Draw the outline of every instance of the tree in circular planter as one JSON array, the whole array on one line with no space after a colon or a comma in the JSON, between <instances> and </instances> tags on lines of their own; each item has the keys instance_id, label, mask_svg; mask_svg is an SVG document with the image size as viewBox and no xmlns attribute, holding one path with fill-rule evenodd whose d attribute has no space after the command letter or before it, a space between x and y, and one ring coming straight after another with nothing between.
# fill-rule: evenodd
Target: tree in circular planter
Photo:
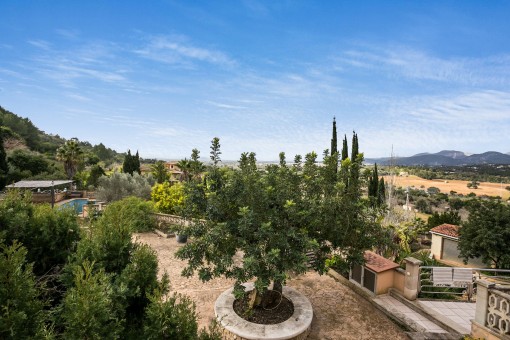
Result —
<instances>
[{"instance_id":1,"label":"tree in circular planter","mask_svg":"<svg viewBox=\"0 0 510 340\"><path fill-rule=\"evenodd\" d=\"M217 166L214 158L215 150L211 151L213 164L208 170L205 179L200 182L191 181L186 184L186 193L196 193L186 197L183 212L193 221L184 230L193 240L177 251L177 257L188 262L182 274L189 277L196 272L203 282L219 276L235 279L234 292L236 298L245 298L248 302L248 309L266 307L274 304L274 299L279 299L282 288L288 278L288 273L304 273L310 265L320 273L325 272L325 258L335 250L342 254L341 259L347 263L362 262L363 251L373 246L379 230L379 225L366 200L361 198L361 187L363 180L359 174L363 156L357 154L357 141L353 160L345 159L337 169L338 153L330 155L325 151L324 166L317 166L315 153L306 154L304 165L298 155L291 166L286 164L285 155L281 152L279 165L269 165L263 170L258 170L254 153L242 153L238 168L227 171ZM242 284L255 278L255 289L247 293ZM240 264L234 260L238 251L244 255ZM309 263L309 253L313 253L315 261Z\"/></svg>"}]
</instances>

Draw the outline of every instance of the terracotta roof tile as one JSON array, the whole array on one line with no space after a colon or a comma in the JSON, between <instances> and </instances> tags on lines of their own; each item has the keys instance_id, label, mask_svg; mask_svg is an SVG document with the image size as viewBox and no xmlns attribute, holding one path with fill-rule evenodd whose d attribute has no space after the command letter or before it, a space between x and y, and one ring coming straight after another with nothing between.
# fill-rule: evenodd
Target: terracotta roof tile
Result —
<instances>
[{"instance_id":1,"label":"terracotta roof tile","mask_svg":"<svg viewBox=\"0 0 510 340\"><path fill-rule=\"evenodd\" d=\"M431 233L435 233L447 236L458 238L459 236L459 228L461 228L457 225L447 224L446 223L435 227L430 230Z\"/></svg>"},{"instance_id":2,"label":"terracotta roof tile","mask_svg":"<svg viewBox=\"0 0 510 340\"><path fill-rule=\"evenodd\" d=\"M365 263L365 267L377 273L378 273L399 267L399 265L371 251L367 251L364 253Z\"/></svg>"}]
</instances>

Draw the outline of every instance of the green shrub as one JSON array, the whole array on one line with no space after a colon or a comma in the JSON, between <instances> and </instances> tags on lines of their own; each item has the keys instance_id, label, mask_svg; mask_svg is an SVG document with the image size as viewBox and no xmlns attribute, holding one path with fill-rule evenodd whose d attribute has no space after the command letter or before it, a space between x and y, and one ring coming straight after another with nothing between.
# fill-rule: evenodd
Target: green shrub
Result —
<instances>
[{"instance_id":1,"label":"green shrub","mask_svg":"<svg viewBox=\"0 0 510 340\"><path fill-rule=\"evenodd\" d=\"M128 197L108 205L103 214L102 219L102 223L118 224L121 225L126 226L133 232L145 232L154 230L156 226L156 221L154 215L155 211L154 204L149 201L145 201L136 197Z\"/></svg>"},{"instance_id":2,"label":"green shrub","mask_svg":"<svg viewBox=\"0 0 510 340\"><path fill-rule=\"evenodd\" d=\"M43 309L44 303L39 300L40 292L36 285L36 278L32 271L32 265L26 263L27 249L16 242L9 247L0 242L0 338L5 339L22 339L35 337L43 332L45 315Z\"/></svg>"}]
</instances>

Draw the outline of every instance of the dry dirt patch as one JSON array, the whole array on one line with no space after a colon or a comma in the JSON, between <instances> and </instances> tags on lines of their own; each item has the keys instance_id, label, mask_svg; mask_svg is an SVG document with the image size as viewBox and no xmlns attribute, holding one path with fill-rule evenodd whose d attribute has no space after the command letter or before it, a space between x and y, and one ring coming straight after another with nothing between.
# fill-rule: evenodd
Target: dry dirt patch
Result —
<instances>
[{"instance_id":1,"label":"dry dirt patch","mask_svg":"<svg viewBox=\"0 0 510 340\"><path fill-rule=\"evenodd\" d=\"M495 196L500 196L506 200L510 198L510 191L506 190L505 187L510 185L510 183L500 183L482 182L479 184L477 189L468 188L467 185L470 181L436 179L430 180L425 179L412 175L411 176L405 177L396 176L394 179L395 186L404 188L413 186L418 189L423 185L425 190L430 187L438 187L442 193L449 194L452 190L465 195L473 192L478 196L484 195ZM390 183L390 176L383 176L386 183Z\"/></svg>"},{"instance_id":2,"label":"dry dirt patch","mask_svg":"<svg viewBox=\"0 0 510 340\"><path fill-rule=\"evenodd\" d=\"M407 339L404 332L383 314L363 298L348 288L326 275L320 276L314 272L310 272L290 279L288 285L302 292L310 301L314 309L314 314L311 333L308 339L335 339ZM184 266L184 262L175 258L174 253L182 245L177 243L175 238L164 238L152 233L134 234L134 236L138 241L148 244L157 252L160 266L160 277L165 270L170 275L171 291L188 295L195 301L199 315L199 327L206 327L214 317L214 302L222 292L233 285L233 281L221 278L202 283L196 276L192 278L184 278L180 274Z\"/></svg>"}]
</instances>

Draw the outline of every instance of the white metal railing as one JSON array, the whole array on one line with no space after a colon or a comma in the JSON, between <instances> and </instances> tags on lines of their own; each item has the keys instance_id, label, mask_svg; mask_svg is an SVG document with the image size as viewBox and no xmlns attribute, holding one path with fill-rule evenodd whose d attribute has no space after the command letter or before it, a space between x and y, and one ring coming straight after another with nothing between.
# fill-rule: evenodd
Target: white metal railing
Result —
<instances>
[{"instance_id":1,"label":"white metal railing","mask_svg":"<svg viewBox=\"0 0 510 340\"><path fill-rule=\"evenodd\" d=\"M420 266L420 293L425 296L432 297L436 294L455 295L466 296L469 301L476 292L476 281L482 279L495 283L506 283L510 284L510 270L504 269L482 268L445 267L426 266Z\"/></svg>"}]
</instances>

